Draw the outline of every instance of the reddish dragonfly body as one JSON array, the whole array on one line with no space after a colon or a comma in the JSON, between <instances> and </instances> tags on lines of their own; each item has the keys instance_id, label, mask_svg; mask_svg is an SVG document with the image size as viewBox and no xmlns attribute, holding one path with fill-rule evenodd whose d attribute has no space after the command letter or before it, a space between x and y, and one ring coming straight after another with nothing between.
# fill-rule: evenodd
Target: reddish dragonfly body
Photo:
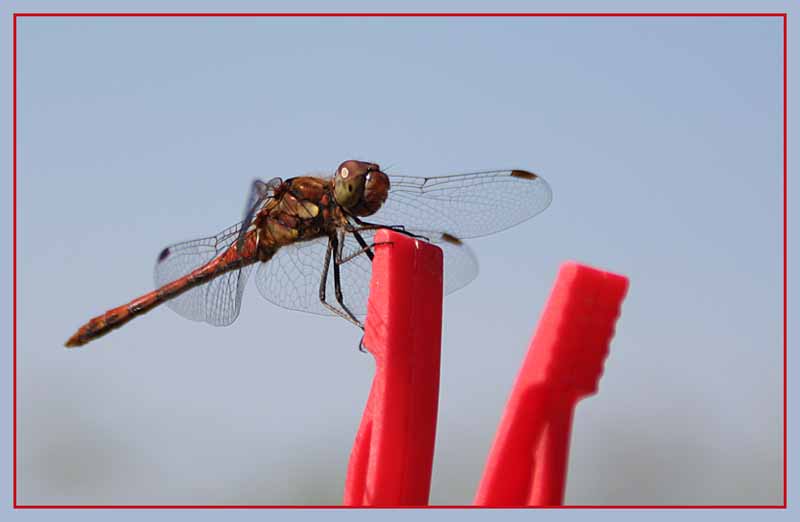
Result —
<instances>
[{"instance_id":1,"label":"reddish dragonfly body","mask_svg":"<svg viewBox=\"0 0 800 522\"><path fill-rule=\"evenodd\" d=\"M551 191L544 179L523 170L505 170L426 178L387 176L376 164L352 160L342 163L331 178L304 176L286 180L254 181L243 220L214 236L165 247L158 257L155 273L157 289L88 321L65 343L69 348L84 345L165 302L182 316L216 325L228 325L238 317L243 290L252 266L258 264L257 287L264 297L282 307L316 313L338 315L364 328L358 318L365 314L374 232L380 228L390 228L435 242L445 251L445 293L454 291L471 281L477 273L477 261L461 239L489 234L514 225L542 211L551 201ZM326 300L333 292L337 306ZM327 277L332 266L333 278Z\"/></svg>"}]
</instances>

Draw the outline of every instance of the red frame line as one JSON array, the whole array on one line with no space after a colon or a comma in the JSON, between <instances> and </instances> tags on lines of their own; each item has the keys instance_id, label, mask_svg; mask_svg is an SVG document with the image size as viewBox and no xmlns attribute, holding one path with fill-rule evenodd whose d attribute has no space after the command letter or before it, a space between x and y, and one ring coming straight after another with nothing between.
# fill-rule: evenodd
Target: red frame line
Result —
<instances>
[{"instance_id":1,"label":"red frame line","mask_svg":"<svg viewBox=\"0 0 800 522\"><path fill-rule=\"evenodd\" d=\"M783 458L783 507L786 508L788 500L787 495L787 368L787 239L787 51L787 15L783 14L783 21Z\"/></svg>"},{"instance_id":2,"label":"red frame line","mask_svg":"<svg viewBox=\"0 0 800 522\"><path fill-rule=\"evenodd\" d=\"M20 505L17 499L17 262L17 17L276 17L328 17L332 18L351 17L384 17L389 18L412 17L483 17L487 18L510 17L727 17L781 17L783 21L783 330L783 505L701 505L695 506L663 505L594 505L564 506L538 509L606 509L612 508L697 509L787 509L787 273L787 74L787 12L732 12L672 13L666 12L610 13L530 12L502 13L492 12L451 13L445 12L425 13L377 12L343 13L271 13L261 12L215 13L148 12L140 13L96 13L19 12L13 14L13 140L13 204L13 232L12 236L13 264L12 272L13 276L12 294L13 298L13 349L12 353L13 367L13 406L13 508L18 509L228 509L283 508L323 509L340 508L344 506L243 505ZM452 508L475 507L468 505L450 505L446 506L430 506L430 508ZM501 506L480 509L495 509Z\"/></svg>"},{"instance_id":3,"label":"red frame line","mask_svg":"<svg viewBox=\"0 0 800 522\"><path fill-rule=\"evenodd\" d=\"M18 508L17 499L17 17L15 13L13 21L13 114L12 118L13 124L13 150L12 154L13 160L13 172L12 176L13 194L13 216L12 220L13 226L13 237L12 242L13 264L12 272L13 276L12 294L13 304L13 324L12 328L13 350L12 361L13 367L12 373L13 387L12 397L13 433L13 458L13 506Z\"/></svg>"},{"instance_id":4,"label":"red frame line","mask_svg":"<svg viewBox=\"0 0 800 522\"><path fill-rule=\"evenodd\" d=\"M283 13L244 12L217 12L195 13L170 12L118 13L47 13L21 12L14 15L29 17L46 17L50 16L65 17L416 17L571 17L768 17L785 16L785 13L736 13L649 13L645 12L635 13L568 13L546 12L537 13L533 12L481 12L459 13L435 12L425 13L378 12L336 13L289 12Z\"/></svg>"}]
</instances>

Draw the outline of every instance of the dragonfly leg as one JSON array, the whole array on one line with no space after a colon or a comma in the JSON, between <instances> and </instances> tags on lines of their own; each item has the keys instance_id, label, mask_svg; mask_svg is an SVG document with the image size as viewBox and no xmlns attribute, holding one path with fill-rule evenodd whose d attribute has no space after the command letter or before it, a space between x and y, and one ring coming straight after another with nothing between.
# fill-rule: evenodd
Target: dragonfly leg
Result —
<instances>
[{"instance_id":1,"label":"dragonfly leg","mask_svg":"<svg viewBox=\"0 0 800 522\"><path fill-rule=\"evenodd\" d=\"M340 271L341 258L344 242L343 231L340 238L333 236L331 238L335 248L334 253L334 262L333 266L334 276L334 286L336 299L338 303L348 316L350 320L364 331L364 326L355 316L344 303L343 294L341 290Z\"/></svg>"},{"instance_id":2,"label":"dragonfly leg","mask_svg":"<svg viewBox=\"0 0 800 522\"><path fill-rule=\"evenodd\" d=\"M404 225L385 225L367 222L354 217L353 218L360 227L353 227L353 229L348 231L355 232L362 230L366 230L389 229L394 231L416 239L423 239L426 241L431 241L428 237L420 235L407 231Z\"/></svg>"},{"instance_id":3,"label":"dragonfly leg","mask_svg":"<svg viewBox=\"0 0 800 522\"><path fill-rule=\"evenodd\" d=\"M337 264L341 265L346 263L361 255L365 254L372 260L374 256L372 249L376 246L385 244L389 244L392 242L373 242L360 249L337 260Z\"/></svg>"},{"instance_id":4,"label":"dragonfly leg","mask_svg":"<svg viewBox=\"0 0 800 522\"><path fill-rule=\"evenodd\" d=\"M319 299L322 305L335 314L345 319L354 324L363 330L364 328L360 322L348 312L346 313L340 310L326 301L327 278L332 255L336 246L336 240L335 236L330 236L324 262L320 283L319 292ZM338 267L334 262L334 280L338 295L340 293L338 279Z\"/></svg>"},{"instance_id":5,"label":"dragonfly leg","mask_svg":"<svg viewBox=\"0 0 800 522\"><path fill-rule=\"evenodd\" d=\"M360 249L344 257L340 256L337 262L340 265L344 264L361 255L366 254L372 262L374 257L374 253L372 249L376 246L386 244L392 243L388 241L380 242L373 242L368 245L361 235L357 231L351 232L361 247ZM339 240L343 245L343 238Z\"/></svg>"},{"instance_id":6,"label":"dragonfly leg","mask_svg":"<svg viewBox=\"0 0 800 522\"><path fill-rule=\"evenodd\" d=\"M371 262L374 258L374 254L371 248L370 249L361 235L357 230L355 230L352 232L357 241L362 248L367 254L367 255Z\"/></svg>"}]
</instances>

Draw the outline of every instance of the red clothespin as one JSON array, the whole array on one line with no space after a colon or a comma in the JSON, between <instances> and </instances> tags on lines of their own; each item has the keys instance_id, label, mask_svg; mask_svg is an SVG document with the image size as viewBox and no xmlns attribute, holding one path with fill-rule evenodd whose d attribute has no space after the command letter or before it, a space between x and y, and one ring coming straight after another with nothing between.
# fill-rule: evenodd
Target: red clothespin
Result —
<instances>
[{"instance_id":1,"label":"red clothespin","mask_svg":"<svg viewBox=\"0 0 800 522\"><path fill-rule=\"evenodd\" d=\"M443 279L442 251L438 247L389 230L381 230L375 236L376 243L363 345L376 357L376 371L369 397L351 454L345 487L344 504L350 506L407 506L428 504L437 417L441 343L441 326Z\"/></svg>"},{"instance_id":2,"label":"red clothespin","mask_svg":"<svg viewBox=\"0 0 800 522\"><path fill-rule=\"evenodd\" d=\"M572 416L577 400L595 393L621 304L628 287L628 278L571 262L562 265L503 414L475 500L475 505L492 506L561 505L563 501Z\"/></svg>"}]
</instances>

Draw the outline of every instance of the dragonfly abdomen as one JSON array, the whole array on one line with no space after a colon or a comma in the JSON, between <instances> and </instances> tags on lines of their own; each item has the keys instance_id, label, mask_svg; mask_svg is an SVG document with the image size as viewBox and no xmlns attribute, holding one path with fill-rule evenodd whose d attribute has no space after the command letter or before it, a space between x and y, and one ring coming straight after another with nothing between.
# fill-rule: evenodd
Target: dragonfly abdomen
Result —
<instances>
[{"instance_id":1,"label":"dragonfly abdomen","mask_svg":"<svg viewBox=\"0 0 800 522\"><path fill-rule=\"evenodd\" d=\"M235 244L221 255L186 275L155 290L139 297L124 305L109 310L103 314L95 317L79 328L77 332L65 342L65 347L76 347L81 346L122 326L134 318L151 310L157 306L213 279L223 274L258 261L255 236L247 237L241 252Z\"/></svg>"}]
</instances>

